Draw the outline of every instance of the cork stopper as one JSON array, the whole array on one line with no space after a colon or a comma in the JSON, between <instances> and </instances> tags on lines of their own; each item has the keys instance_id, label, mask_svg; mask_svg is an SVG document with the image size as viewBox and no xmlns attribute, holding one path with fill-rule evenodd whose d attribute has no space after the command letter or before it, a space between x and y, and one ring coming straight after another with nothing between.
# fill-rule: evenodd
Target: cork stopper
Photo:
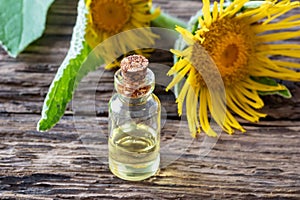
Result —
<instances>
[{"instance_id":1,"label":"cork stopper","mask_svg":"<svg viewBox=\"0 0 300 200\"><path fill-rule=\"evenodd\" d=\"M120 65L121 67L122 75L124 79L127 83L131 83L135 84L135 83L143 81L146 75L147 69L149 62L144 56L138 55L132 55L127 57L126 57L122 60Z\"/></svg>"},{"instance_id":2,"label":"cork stopper","mask_svg":"<svg viewBox=\"0 0 300 200\"><path fill-rule=\"evenodd\" d=\"M121 73L123 80L123 84L118 86L119 91L124 95L128 97L135 98L142 96L148 92L151 88L151 86L149 85L145 85L145 78L147 74L147 69L149 62L144 56L138 55L133 55L123 58L120 64L121 69Z\"/></svg>"}]
</instances>

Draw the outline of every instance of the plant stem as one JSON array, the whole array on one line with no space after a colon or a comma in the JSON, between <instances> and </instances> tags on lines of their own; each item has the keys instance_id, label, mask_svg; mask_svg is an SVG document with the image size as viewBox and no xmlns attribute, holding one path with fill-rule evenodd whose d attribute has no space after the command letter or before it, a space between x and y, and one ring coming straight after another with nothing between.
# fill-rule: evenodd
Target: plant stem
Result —
<instances>
[{"instance_id":1,"label":"plant stem","mask_svg":"<svg viewBox=\"0 0 300 200\"><path fill-rule=\"evenodd\" d=\"M156 19L152 20L152 25L156 27L158 27L170 29L174 30L176 26L176 25L181 27L185 28L187 27L187 23L182 20L165 13L162 10L160 14ZM155 9L153 7L150 12L153 13Z\"/></svg>"}]
</instances>

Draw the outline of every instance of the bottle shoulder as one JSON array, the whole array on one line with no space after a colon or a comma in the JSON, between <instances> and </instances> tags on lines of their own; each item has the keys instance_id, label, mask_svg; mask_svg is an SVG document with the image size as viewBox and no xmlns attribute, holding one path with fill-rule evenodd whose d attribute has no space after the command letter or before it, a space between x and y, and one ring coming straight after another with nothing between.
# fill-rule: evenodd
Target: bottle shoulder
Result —
<instances>
[{"instance_id":1,"label":"bottle shoulder","mask_svg":"<svg viewBox=\"0 0 300 200\"><path fill-rule=\"evenodd\" d=\"M136 112L143 112L143 111L148 113L151 112L156 112L160 111L160 101L158 97L154 94L150 94L143 102L135 103L130 103L130 101L124 101L120 95L118 94L114 94L111 98L109 102L109 111L115 113L125 114L131 112L131 113Z\"/></svg>"},{"instance_id":2,"label":"bottle shoulder","mask_svg":"<svg viewBox=\"0 0 300 200\"><path fill-rule=\"evenodd\" d=\"M158 97L154 94L153 93L149 95L142 100L132 99L128 99L124 100L124 97L123 99L121 94L115 93L111 98L109 102L110 106L112 104L121 104L125 106L129 106L133 107L134 106L142 106L146 104L160 104L160 101Z\"/></svg>"}]
</instances>

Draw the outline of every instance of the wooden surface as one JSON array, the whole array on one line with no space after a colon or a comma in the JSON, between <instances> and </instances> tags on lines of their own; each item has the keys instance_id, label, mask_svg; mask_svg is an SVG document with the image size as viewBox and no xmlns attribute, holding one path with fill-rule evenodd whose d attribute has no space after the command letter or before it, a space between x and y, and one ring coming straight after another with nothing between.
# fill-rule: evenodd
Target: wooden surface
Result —
<instances>
[{"instance_id":1,"label":"wooden surface","mask_svg":"<svg viewBox=\"0 0 300 200\"><path fill-rule=\"evenodd\" d=\"M186 132L177 134L179 125L179 119L176 115L176 106L174 102L174 96L163 92L162 87L156 89L166 109L168 117L163 130L162 141L163 155L167 158L179 157L178 159L168 163L152 178L139 182L131 182L120 180L111 174L106 163L106 154L107 106L113 87L112 71L105 72L101 79L102 83L96 92L97 116L75 116L74 122L73 113L70 107L61 121L51 131L43 133L37 132L35 127L40 115L42 104L50 83L68 50L72 30L76 17L76 0L56 0L48 15L47 28L43 37L32 44L16 59L10 58L2 49L0 52L0 199L124 199L290 199L300 199L300 90L297 84L289 83L294 98L287 100L276 97L265 97L266 106L265 111L271 115L258 124L242 123L248 132L244 134L238 133L232 136L223 133L214 147L209 154L203 157L199 156L199 147L201 141L193 141ZM157 0L153 2L159 4L162 8L174 15L186 20L202 6L198 1L169 1ZM172 66L172 56L165 52L157 52L151 59ZM180 146L170 146L171 151L167 149L169 144L179 142ZM99 141L89 137L97 135ZM293 13L300 13L299 9Z\"/></svg>"}]
</instances>

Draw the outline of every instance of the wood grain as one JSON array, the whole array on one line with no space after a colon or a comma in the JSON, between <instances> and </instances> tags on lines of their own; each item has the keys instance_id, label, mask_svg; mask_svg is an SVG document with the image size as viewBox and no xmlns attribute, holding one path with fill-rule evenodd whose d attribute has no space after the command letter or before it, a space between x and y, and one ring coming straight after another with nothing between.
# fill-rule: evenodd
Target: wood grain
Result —
<instances>
[{"instance_id":1,"label":"wood grain","mask_svg":"<svg viewBox=\"0 0 300 200\"><path fill-rule=\"evenodd\" d=\"M76 19L76 0L56 0L50 9L47 21L47 27L43 37L32 44L16 59L10 58L2 49L0 52L0 199L190 199L300 199L300 89L299 84L287 83L294 96L291 100L278 97L263 97L266 104L264 111L270 115L257 124L241 121L248 133L237 133L232 136L222 133L216 145L206 156L200 155L199 148L203 141L203 137L193 141L187 132L185 120L177 116L173 93L164 93L164 86L158 86L155 91L163 101L163 106L166 111L163 117L166 121L162 133L162 156L171 161L152 178L139 182L131 182L120 180L111 174L107 165L107 104L113 89L113 71L105 71L95 92L96 112L92 115L75 112L70 104L64 117L51 131L43 133L36 131L36 124L39 119L43 101L49 86L57 70L68 50L73 27ZM185 1L181 0L171 1L155 0L153 5L159 5L170 14L186 20L201 7L200 1ZM172 66L172 54L158 51L151 57L151 62L163 63L168 66ZM92 81L98 82L99 75L95 72L90 75ZM300 13L299 8L290 15Z\"/></svg>"}]
</instances>

